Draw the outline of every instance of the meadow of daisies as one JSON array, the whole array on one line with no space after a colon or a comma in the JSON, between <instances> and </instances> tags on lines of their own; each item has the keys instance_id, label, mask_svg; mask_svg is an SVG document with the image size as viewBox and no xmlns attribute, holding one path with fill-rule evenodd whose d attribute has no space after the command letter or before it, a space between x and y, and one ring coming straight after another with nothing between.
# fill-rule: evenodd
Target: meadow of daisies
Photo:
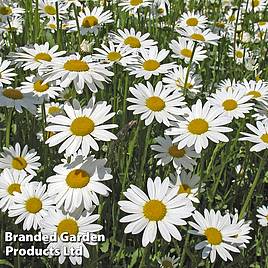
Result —
<instances>
[{"instance_id":1,"label":"meadow of daisies","mask_svg":"<svg viewBox=\"0 0 268 268\"><path fill-rule=\"evenodd\" d=\"M0 267L67 267L128 268L219 267L268 268L268 175L267 171L268 141L268 47L268 0L99 0L26 0L20 1L0 0L0 7L0 195L1 223L0 246ZM5 240L6 231L15 234L56 235L57 240L26 242ZM21 254L7 254L7 246L19 250L31 247L49 251L48 255L29 256ZM101 234L106 238L98 243L78 238L89 234ZM73 249L82 249L81 253L71 254Z\"/></svg>"}]
</instances>

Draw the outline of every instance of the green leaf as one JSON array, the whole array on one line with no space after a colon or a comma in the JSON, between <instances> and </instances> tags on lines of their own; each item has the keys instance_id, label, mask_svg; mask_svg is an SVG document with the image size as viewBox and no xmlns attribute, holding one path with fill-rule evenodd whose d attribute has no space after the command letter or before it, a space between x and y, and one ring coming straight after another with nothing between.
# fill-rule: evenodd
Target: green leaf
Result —
<instances>
[{"instance_id":1,"label":"green leaf","mask_svg":"<svg viewBox=\"0 0 268 268\"><path fill-rule=\"evenodd\" d=\"M8 260L2 259L0 259L0 265L5 265L10 267L14 267L13 264L11 264Z\"/></svg>"}]
</instances>

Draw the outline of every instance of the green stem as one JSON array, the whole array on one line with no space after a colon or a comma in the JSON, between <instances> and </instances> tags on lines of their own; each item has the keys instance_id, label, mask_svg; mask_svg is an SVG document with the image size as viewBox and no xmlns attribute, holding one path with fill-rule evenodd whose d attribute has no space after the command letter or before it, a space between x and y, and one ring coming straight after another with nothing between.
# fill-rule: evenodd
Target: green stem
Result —
<instances>
[{"instance_id":1,"label":"green stem","mask_svg":"<svg viewBox=\"0 0 268 268\"><path fill-rule=\"evenodd\" d=\"M255 189L259 181L261 173L263 170L264 165L267 158L268 151L266 149L266 151L260 163L259 168L257 172L253 182L251 186L245 201L243 206L241 210L239 215L239 219L243 218L244 215L247 208L248 208L249 202L250 202Z\"/></svg>"},{"instance_id":2,"label":"green stem","mask_svg":"<svg viewBox=\"0 0 268 268\"><path fill-rule=\"evenodd\" d=\"M194 55L197 45L197 41L196 43L195 41L193 49L189 63L187 70L186 76L184 84L184 93L186 94L184 94L186 97L187 93L187 85L190 72L191 68Z\"/></svg>"},{"instance_id":3,"label":"green stem","mask_svg":"<svg viewBox=\"0 0 268 268\"><path fill-rule=\"evenodd\" d=\"M190 235L188 232L184 243L183 250L181 255L179 267L182 268L184 267L184 264L186 256L186 250L188 246Z\"/></svg>"},{"instance_id":4,"label":"green stem","mask_svg":"<svg viewBox=\"0 0 268 268\"><path fill-rule=\"evenodd\" d=\"M9 109L8 110L8 114L6 128L6 135L5 144L7 148L10 144L10 140L11 126L13 112L13 108Z\"/></svg>"}]
</instances>

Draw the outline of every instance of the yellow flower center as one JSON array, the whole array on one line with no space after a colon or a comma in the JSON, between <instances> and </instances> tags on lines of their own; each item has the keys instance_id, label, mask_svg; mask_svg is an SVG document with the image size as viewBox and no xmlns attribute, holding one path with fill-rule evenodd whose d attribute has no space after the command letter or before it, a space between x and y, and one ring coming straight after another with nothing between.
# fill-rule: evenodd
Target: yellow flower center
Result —
<instances>
[{"instance_id":1,"label":"yellow flower center","mask_svg":"<svg viewBox=\"0 0 268 268\"><path fill-rule=\"evenodd\" d=\"M195 33L191 35L191 38L198 41L205 41L205 39L203 35L201 34Z\"/></svg>"},{"instance_id":2,"label":"yellow flower center","mask_svg":"<svg viewBox=\"0 0 268 268\"><path fill-rule=\"evenodd\" d=\"M252 95L252 98L256 98L261 97L261 93L258 91L252 90L254 91L250 91L246 94L248 95Z\"/></svg>"},{"instance_id":3,"label":"yellow flower center","mask_svg":"<svg viewBox=\"0 0 268 268\"><path fill-rule=\"evenodd\" d=\"M79 228L77 222L73 219L64 219L58 224L57 229L57 233L59 237L62 233L68 233L68 235L77 235L79 230Z\"/></svg>"},{"instance_id":4,"label":"yellow flower center","mask_svg":"<svg viewBox=\"0 0 268 268\"><path fill-rule=\"evenodd\" d=\"M181 184L178 191L178 194L182 194L185 193L190 194L191 192L191 188L186 184Z\"/></svg>"},{"instance_id":5,"label":"yellow flower center","mask_svg":"<svg viewBox=\"0 0 268 268\"><path fill-rule=\"evenodd\" d=\"M144 70L149 71L154 71L160 67L160 63L158 61L154 60L148 60L144 62L143 65Z\"/></svg>"},{"instance_id":6,"label":"yellow flower center","mask_svg":"<svg viewBox=\"0 0 268 268\"><path fill-rule=\"evenodd\" d=\"M221 232L217 229L213 227L210 227L206 229L204 234L207 238L208 242L212 245L219 245L222 241L222 236Z\"/></svg>"},{"instance_id":7,"label":"yellow flower center","mask_svg":"<svg viewBox=\"0 0 268 268\"><path fill-rule=\"evenodd\" d=\"M42 203L40 199L35 197L31 197L33 198L29 198L26 202L25 207L28 212L31 213L35 214L39 212L42 208Z\"/></svg>"},{"instance_id":8,"label":"yellow flower center","mask_svg":"<svg viewBox=\"0 0 268 268\"><path fill-rule=\"evenodd\" d=\"M108 60L113 61L119 61L122 57L120 53L118 52L109 52L107 56Z\"/></svg>"},{"instance_id":9,"label":"yellow flower center","mask_svg":"<svg viewBox=\"0 0 268 268\"><path fill-rule=\"evenodd\" d=\"M56 15L56 8L54 6L50 5L46 5L44 8L45 13L49 14L50 15Z\"/></svg>"},{"instance_id":10,"label":"yellow flower center","mask_svg":"<svg viewBox=\"0 0 268 268\"><path fill-rule=\"evenodd\" d=\"M197 26L198 24L198 19L196 18L189 18L186 20L186 24L189 26Z\"/></svg>"},{"instance_id":11,"label":"yellow flower center","mask_svg":"<svg viewBox=\"0 0 268 268\"><path fill-rule=\"evenodd\" d=\"M192 50L188 49L189 48L185 48L180 51L181 53L181 55L185 56L183 57L191 58L192 56Z\"/></svg>"},{"instance_id":12,"label":"yellow flower center","mask_svg":"<svg viewBox=\"0 0 268 268\"><path fill-rule=\"evenodd\" d=\"M143 3L143 0L130 0L130 5L135 6L137 6Z\"/></svg>"},{"instance_id":13,"label":"yellow flower center","mask_svg":"<svg viewBox=\"0 0 268 268\"><path fill-rule=\"evenodd\" d=\"M254 7L258 7L260 4L260 0L252 0L252 6Z\"/></svg>"},{"instance_id":14,"label":"yellow flower center","mask_svg":"<svg viewBox=\"0 0 268 268\"><path fill-rule=\"evenodd\" d=\"M39 53L35 55L35 61L39 61L41 60L50 62L52 59L52 57L47 53L42 53L44 52L40 53Z\"/></svg>"},{"instance_id":15,"label":"yellow flower center","mask_svg":"<svg viewBox=\"0 0 268 268\"><path fill-rule=\"evenodd\" d=\"M191 132L191 133L196 135L200 135L208 131L209 127L208 122L203 119L199 118L200 119L194 119L189 123L188 128L189 132Z\"/></svg>"},{"instance_id":16,"label":"yellow flower center","mask_svg":"<svg viewBox=\"0 0 268 268\"><path fill-rule=\"evenodd\" d=\"M261 139L264 143L268 143L268 133L265 133L267 134L263 134L261 137Z\"/></svg>"},{"instance_id":17,"label":"yellow flower center","mask_svg":"<svg viewBox=\"0 0 268 268\"><path fill-rule=\"evenodd\" d=\"M5 89L2 94L4 95L2 96L4 96L11 99L16 100L23 99L23 95L20 90L9 88L7 89Z\"/></svg>"},{"instance_id":18,"label":"yellow flower center","mask_svg":"<svg viewBox=\"0 0 268 268\"><path fill-rule=\"evenodd\" d=\"M81 169L76 169L72 171L67 175L66 180L67 185L71 188L82 188L86 186L90 181L90 177L88 173L85 171Z\"/></svg>"},{"instance_id":19,"label":"yellow flower center","mask_svg":"<svg viewBox=\"0 0 268 268\"><path fill-rule=\"evenodd\" d=\"M151 221L159 221L163 219L166 215L167 211L166 205L161 202L162 201L156 200L151 200L147 202L146 203L143 208L143 211L144 217Z\"/></svg>"},{"instance_id":20,"label":"yellow flower center","mask_svg":"<svg viewBox=\"0 0 268 268\"><path fill-rule=\"evenodd\" d=\"M156 96L151 96L153 97L149 97L146 101L146 106L151 110L155 112L157 112L162 111L165 107L165 103L161 98Z\"/></svg>"},{"instance_id":21,"label":"yellow flower center","mask_svg":"<svg viewBox=\"0 0 268 268\"><path fill-rule=\"evenodd\" d=\"M167 260L163 260L161 264L163 268L174 268L174 267L171 261Z\"/></svg>"},{"instance_id":22,"label":"yellow flower center","mask_svg":"<svg viewBox=\"0 0 268 268\"><path fill-rule=\"evenodd\" d=\"M20 184L16 183L11 184L9 185L7 190L10 195L14 195L14 192L18 192L21 193L21 191Z\"/></svg>"},{"instance_id":23,"label":"yellow flower center","mask_svg":"<svg viewBox=\"0 0 268 268\"><path fill-rule=\"evenodd\" d=\"M12 9L8 6L1 6L0 9L0 14L3 15L8 15L12 14Z\"/></svg>"},{"instance_id":24,"label":"yellow flower center","mask_svg":"<svg viewBox=\"0 0 268 268\"><path fill-rule=\"evenodd\" d=\"M164 9L160 7L160 8L157 9L158 14L163 14L165 10Z\"/></svg>"},{"instance_id":25,"label":"yellow flower center","mask_svg":"<svg viewBox=\"0 0 268 268\"><path fill-rule=\"evenodd\" d=\"M229 15L228 21L231 22L235 21L236 20L236 16L234 14L230 16Z\"/></svg>"},{"instance_id":26,"label":"yellow flower center","mask_svg":"<svg viewBox=\"0 0 268 268\"><path fill-rule=\"evenodd\" d=\"M61 110L59 107L55 106L51 106L50 108L49 106L48 113L48 114L52 115L60 112Z\"/></svg>"},{"instance_id":27,"label":"yellow flower center","mask_svg":"<svg viewBox=\"0 0 268 268\"><path fill-rule=\"evenodd\" d=\"M15 157L14 159L13 157L12 163L12 167L17 170L24 170L22 169L26 168L27 164L26 160L22 157Z\"/></svg>"},{"instance_id":28,"label":"yellow flower center","mask_svg":"<svg viewBox=\"0 0 268 268\"><path fill-rule=\"evenodd\" d=\"M259 26L265 26L267 22L263 21L259 21L261 22L258 22Z\"/></svg>"},{"instance_id":29,"label":"yellow flower center","mask_svg":"<svg viewBox=\"0 0 268 268\"><path fill-rule=\"evenodd\" d=\"M242 51L238 50L236 51L235 52L235 56L238 58L243 58L244 53Z\"/></svg>"},{"instance_id":30,"label":"yellow flower center","mask_svg":"<svg viewBox=\"0 0 268 268\"><path fill-rule=\"evenodd\" d=\"M70 129L73 134L77 136L85 136L89 134L94 131L95 125L93 121L89 118L84 116L85 117L79 117L73 120L72 125L71 123Z\"/></svg>"},{"instance_id":31,"label":"yellow flower center","mask_svg":"<svg viewBox=\"0 0 268 268\"><path fill-rule=\"evenodd\" d=\"M127 37L124 41L124 44L127 45L128 45L133 48L139 48L141 47L141 43L140 43L139 39L133 36L131 36Z\"/></svg>"},{"instance_id":32,"label":"yellow flower center","mask_svg":"<svg viewBox=\"0 0 268 268\"><path fill-rule=\"evenodd\" d=\"M69 71L76 72L85 72L89 70L89 67L87 63L81 60L68 60L64 65L64 69Z\"/></svg>"},{"instance_id":33,"label":"yellow flower center","mask_svg":"<svg viewBox=\"0 0 268 268\"><path fill-rule=\"evenodd\" d=\"M229 99L225 100L222 104L222 105L226 111L231 111L237 108L238 106L237 102L235 100L231 99Z\"/></svg>"},{"instance_id":34,"label":"yellow flower center","mask_svg":"<svg viewBox=\"0 0 268 268\"><path fill-rule=\"evenodd\" d=\"M224 28L225 27L225 23L220 21L219 21L215 23L216 27L220 28Z\"/></svg>"},{"instance_id":35,"label":"yellow flower center","mask_svg":"<svg viewBox=\"0 0 268 268\"><path fill-rule=\"evenodd\" d=\"M40 92L44 92L48 90L49 89L49 85L47 83L42 85L43 81L41 80L39 80L35 82L33 86L35 91Z\"/></svg>"},{"instance_id":36,"label":"yellow flower center","mask_svg":"<svg viewBox=\"0 0 268 268\"><path fill-rule=\"evenodd\" d=\"M57 27L57 25L52 23L48 24L48 27L52 29L56 29Z\"/></svg>"},{"instance_id":37,"label":"yellow flower center","mask_svg":"<svg viewBox=\"0 0 268 268\"><path fill-rule=\"evenodd\" d=\"M89 28L93 27L98 24L98 19L94 16L86 16L83 20L82 22L82 26L85 28Z\"/></svg>"},{"instance_id":38,"label":"yellow flower center","mask_svg":"<svg viewBox=\"0 0 268 268\"><path fill-rule=\"evenodd\" d=\"M182 149L177 149L179 148L175 145L174 145L170 147L168 153L169 151L169 153L172 157L179 158L183 157L185 155L185 151L182 147Z\"/></svg>"}]
</instances>

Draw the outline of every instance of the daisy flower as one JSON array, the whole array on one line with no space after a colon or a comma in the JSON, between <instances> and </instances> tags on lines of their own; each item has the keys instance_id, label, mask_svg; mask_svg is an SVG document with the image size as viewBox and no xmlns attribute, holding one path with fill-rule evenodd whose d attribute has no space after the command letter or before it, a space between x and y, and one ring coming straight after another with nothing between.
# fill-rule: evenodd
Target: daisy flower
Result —
<instances>
[{"instance_id":1,"label":"daisy flower","mask_svg":"<svg viewBox=\"0 0 268 268\"><path fill-rule=\"evenodd\" d=\"M3 151L0 155L0 168L3 169L7 168L12 170L17 173L27 173L33 175L37 175L36 172L39 168L42 165L37 161L41 158L37 155L37 153L34 149L28 150L28 145L25 145L22 150L20 144L16 142L15 147L11 146L7 148L8 147L3 147Z\"/></svg>"},{"instance_id":2,"label":"daisy flower","mask_svg":"<svg viewBox=\"0 0 268 268\"><path fill-rule=\"evenodd\" d=\"M170 49L172 50L174 54L170 55L174 58L178 58L183 59L185 63L189 63L192 57L192 62L194 63L198 63L203 61L207 57L206 52L207 52L203 47L202 45L199 45L194 48L195 45L193 41L185 38L184 37L180 37L179 36L178 41L174 40L173 39L169 45Z\"/></svg>"},{"instance_id":3,"label":"daisy flower","mask_svg":"<svg viewBox=\"0 0 268 268\"><path fill-rule=\"evenodd\" d=\"M231 223L232 225L236 225L236 226L238 229L237 234L234 236L235 240L236 241L231 244L240 248L244 248L248 247L245 245L251 242L248 240L253 239L248 235L253 228L251 226L250 228L251 221L246 222L245 219L239 220L239 217L237 213L235 215L231 215L232 222Z\"/></svg>"},{"instance_id":4,"label":"daisy flower","mask_svg":"<svg viewBox=\"0 0 268 268\"><path fill-rule=\"evenodd\" d=\"M4 60L3 60L1 56L0 58L0 88L2 88L4 84L9 85L10 85L13 80L14 82L14 78L12 78L18 75L12 71L16 70L13 68L7 68L10 66L11 62L12 61Z\"/></svg>"},{"instance_id":5,"label":"daisy flower","mask_svg":"<svg viewBox=\"0 0 268 268\"><path fill-rule=\"evenodd\" d=\"M189 28L187 27L194 28L202 28L200 29L206 28L208 21L209 20L205 17L207 16L202 15L197 12L198 13L188 11L183 13L178 21L177 21L175 26L179 28Z\"/></svg>"},{"instance_id":6,"label":"daisy flower","mask_svg":"<svg viewBox=\"0 0 268 268\"><path fill-rule=\"evenodd\" d=\"M125 66L135 64L137 64L137 56L133 54L133 50L128 47L124 46L121 44L115 46L113 42L109 41L109 47L103 44L101 45L103 49L97 48L94 49L100 54L94 54L93 57L101 61L103 61L111 64L112 65L116 63L121 64L119 65Z\"/></svg>"},{"instance_id":7,"label":"daisy flower","mask_svg":"<svg viewBox=\"0 0 268 268\"><path fill-rule=\"evenodd\" d=\"M85 159L80 155L75 158L74 160L69 163L61 164L54 167L54 171L56 175L51 176L47 179L47 183L49 183L48 189L49 195L54 196L57 207L64 207L64 210L68 212L74 212L77 208L81 206L87 210L91 208L93 203L99 205L97 194L108 196L110 189L101 182L111 180L113 176L110 174L111 170L105 167L107 160L105 159L95 159L94 156L90 156Z\"/></svg>"},{"instance_id":8,"label":"daisy flower","mask_svg":"<svg viewBox=\"0 0 268 268\"><path fill-rule=\"evenodd\" d=\"M206 102L203 107L201 100L198 100L197 103L192 106L190 110L188 107L184 109L184 121L175 122L175 127L170 128L166 130L165 135L174 135L176 136L173 142L178 142L178 148L180 149L186 146L190 147L194 145L196 152L199 153L204 149L208 148L208 140L211 140L216 143L223 142L228 142L229 140L223 133L232 131L232 129L223 126L230 123L232 119L229 117L222 115L222 111L211 106L209 102Z\"/></svg>"},{"instance_id":9,"label":"daisy flower","mask_svg":"<svg viewBox=\"0 0 268 268\"><path fill-rule=\"evenodd\" d=\"M153 3L152 0L120 0L119 4L117 5L121 6L123 11L131 11L133 13L137 13L138 9L141 7L148 7L152 6Z\"/></svg>"},{"instance_id":10,"label":"daisy flower","mask_svg":"<svg viewBox=\"0 0 268 268\"><path fill-rule=\"evenodd\" d=\"M230 58L234 58L235 56L235 62L238 64L243 64L244 59L248 58L249 56L248 48L244 48L240 45L236 46L235 51L234 53L234 49L233 46L229 46L229 50L228 55Z\"/></svg>"},{"instance_id":11,"label":"daisy flower","mask_svg":"<svg viewBox=\"0 0 268 268\"><path fill-rule=\"evenodd\" d=\"M232 261L233 259L229 251L240 253L239 249L230 244L236 240L234 237L238 232L237 224L231 224L231 220L229 214L222 216L219 210L215 213L214 209L209 211L206 208L203 215L197 211L194 212L193 217L196 222L188 222L195 230L188 231L191 233L200 236L204 236L206 240L199 243L195 246L196 251L197 250L203 249L202 254L202 258L204 259L210 256L210 260L213 264L215 261L217 253L224 261L230 260Z\"/></svg>"},{"instance_id":12,"label":"daisy flower","mask_svg":"<svg viewBox=\"0 0 268 268\"><path fill-rule=\"evenodd\" d=\"M162 64L161 63L168 55L169 54L169 50L161 49L163 50L159 51L157 46L154 46L149 49L145 49L141 48L140 50L140 54L141 54L138 58L138 64L133 66L129 68L130 71L130 75L135 75L136 78L142 77L146 80L150 79L152 75L157 76L161 74L163 74L175 67L174 63L170 63Z\"/></svg>"},{"instance_id":13,"label":"daisy flower","mask_svg":"<svg viewBox=\"0 0 268 268\"><path fill-rule=\"evenodd\" d=\"M45 103L45 111L47 123L51 121L49 120L57 115L64 115L63 105L57 102L52 102L48 103ZM42 120L42 106L40 105L37 110L37 116L39 120Z\"/></svg>"},{"instance_id":14,"label":"daisy flower","mask_svg":"<svg viewBox=\"0 0 268 268\"><path fill-rule=\"evenodd\" d=\"M61 51L57 52L58 48L58 45L56 45L51 48L49 48L49 44L47 41L46 43L42 45L34 44L34 48L26 47L21 47L22 52L17 52L12 54L12 59L17 63L23 67L23 70L30 70L32 71L37 69L44 64L53 61L57 59L61 56L65 54L65 51Z\"/></svg>"},{"instance_id":15,"label":"daisy flower","mask_svg":"<svg viewBox=\"0 0 268 268\"><path fill-rule=\"evenodd\" d=\"M5 20L8 16L9 18L16 17L22 15L25 11L24 9L19 7L18 4L12 1L5 1L5 0L0 2L0 17L4 19Z\"/></svg>"},{"instance_id":16,"label":"daisy flower","mask_svg":"<svg viewBox=\"0 0 268 268\"><path fill-rule=\"evenodd\" d=\"M56 132L56 134L49 138L46 142L51 147L62 143L59 149L59 153L65 151L69 155L73 154L81 148L84 156L88 155L91 148L96 151L98 151L99 147L96 140L108 141L117 139L116 135L106 130L116 128L117 124L110 124L104 125L103 123L112 118L115 113L109 113L112 107L104 101L95 103L95 99L93 96L83 109L75 98L72 105L67 101L64 105L64 110L67 116L62 115L58 115L50 119L51 125L46 128L46 131Z\"/></svg>"},{"instance_id":17,"label":"daisy flower","mask_svg":"<svg viewBox=\"0 0 268 268\"><path fill-rule=\"evenodd\" d=\"M204 30L197 28L191 28L187 27L189 28L178 29L177 31L180 32L178 33L185 37L191 39L196 42L199 43L206 43L214 45L217 45L217 43L221 37L213 33L212 33L210 29L206 29Z\"/></svg>"},{"instance_id":18,"label":"daisy flower","mask_svg":"<svg viewBox=\"0 0 268 268\"><path fill-rule=\"evenodd\" d=\"M167 16L170 9L170 4L169 0L154 0L153 4L153 8L152 13L154 17L162 17Z\"/></svg>"},{"instance_id":19,"label":"daisy flower","mask_svg":"<svg viewBox=\"0 0 268 268\"><path fill-rule=\"evenodd\" d=\"M54 198L49 197L46 191L46 184L43 185L42 182L33 182L26 184L21 188L21 192L14 192L13 203L10 207L8 214L9 217L17 217L14 224L17 224L23 221L23 230L30 230L32 227L35 231L40 227L40 223L43 219L43 217L47 215L48 210L54 207Z\"/></svg>"},{"instance_id":20,"label":"daisy flower","mask_svg":"<svg viewBox=\"0 0 268 268\"><path fill-rule=\"evenodd\" d=\"M255 216L257 216L259 224L264 227L268 226L268 206L263 205L262 207L258 207L257 212L259 213Z\"/></svg>"},{"instance_id":21,"label":"daisy flower","mask_svg":"<svg viewBox=\"0 0 268 268\"><path fill-rule=\"evenodd\" d=\"M175 226L186 225L187 223L184 219L190 217L195 209L193 206L191 201L184 195L177 195L177 190L169 191L169 180L167 177L162 183L160 177L156 177L154 181L150 178L147 181L147 186L148 196L140 189L134 185L131 185L124 194L129 201L119 201L120 210L131 214L120 219L120 222L124 223L128 223L124 231L126 233L138 234L143 231L142 242L143 247L146 247L149 243L153 243L156 238L157 230L158 230L165 241L170 242L172 237L178 240L182 239L181 234Z\"/></svg>"},{"instance_id":22,"label":"daisy flower","mask_svg":"<svg viewBox=\"0 0 268 268\"><path fill-rule=\"evenodd\" d=\"M243 3L242 7L245 9L247 8L247 10L245 11L252 12L256 12L260 11L258 12L264 11L264 10L266 7L268 3L268 1L266 0L250 0L252 1L248 1L248 3Z\"/></svg>"},{"instance_id":23,"label":"daisy flower","mask_svg":"<svg viewBox=\"0 0 268 268\"><path fill-rule=\"evenodd\" d=\"M57 0L39 0L38 5L40 16L42 18L55 18L57 14L56 5ZM60 19L62 19L67 12L66 7L62 1L58 1L58 14Z\"/></svg>"},{"instance_id":24,"label":"daisy flower","mask_svg":"<svg viewBox=\"0 0 268 268\"><path fill-rule=\"evenodd\" d=\"M245 137L240 138L239 140L242 141L249 141L257 144L250 148L250 151L253 151L258 152L263 150L268 149L268 120L264 120L266 121L257 121L256 123L256 127L248 123L246 124L247 128L251 130L254 134L247 133L245 132L241 132Z\"/></svg>"},{"instance_id":25,"label":"daisy flower","mask_svg":"<svg viewBox=\"0 0 268 268\"><path fill-rule=\"evenodd\" d=\"M200 177L197 175L192 175L191 172L186 173L183 169L180 174L178 171L174 174L170 174L171 185L170 183L171 190L172 189L177 189L177 193L178 195L183 194L187 194L187 198L189 198L192 202L199 203L198 194L204 191L203 187L206 185L202 183L201 186L200 183ZM200 190L199 187L199 185L200 186Z\"/></svg>"},{"instance_id":26,"label":"daisy flower","mask_svg":"<svg viewBox=\"0 0 268 268\"><path fill-rule=\"evenodd\" d=\"M257 31L262 31L264 32L268 30L268 22L266 21L261 20L261 21L258 22L254 24L254 30Z\"/></svg>"},{"instance_id":27,"label":"daisy flower","mask_svg":"<svg viewBox=\"0 0 268 268\"><path fill-rule=\"evenodd\" d=\"M106 24L113 22L112 15L112 13L108 10L107 10L103 12L104 7L94 7L92 11L87 7L85 7L79 14L78 18L79 28L81 35L86 35L90 33L92 33L97 34L100 28ZM77 31L77 25L76 20L71 20L70 24L72 28L71 30L73 30Z\"/></svg>"},{"instance_id":28,"label":"daisy flower","mask_svg":"<svg viewBox=\"0 0 268 268\"><path fill-rule=\"evenodd\" d=\"M181 148L183 149L178 149L178 144L176 143L172 143L172 141L170 137L165 135L164 137L157 137L155 142L159 143L155 145L151 145L151 149L157 152L158 152L154 157L154 158L159 159L157 163L157 165L161 165L163 166L171 162L171 160L175 169L179 169L181 167L188 169L192 171L194 166L198 163L192 158L198 158L201 156L195 152L193 147L189 148L187 147Z\"/></svg>"},{"instance_id":29,"label":"daisy flower","mask_svg":"<svg viewBox=\"0 0 268 268\"><path fill-rule=\"evenodd\" d=\"M220 91L224 91L222 90L228 91L229 88L234 89L236 85L236 83L235 79L232 80L228 78L228 79L221 80L219 84L218 83L217 88Z\"/></svg>"},{"instance_id":30,"label":"daisy flower","mask_svg":"<svg viewBox=\"0 0 268 268\"><path fill-rule=\"evenodd\" d=\"M52 235L57 234L58 238L56 242L50 242L47 248L50 252L54 252L56 248L60 250L60 255L58 259L59 263L62 264L65 262L66 254L73 265L82 265L82 257L89 258L89 252L83 241L79 241L79 239L75 242L67 241L69 242L63 241L61 237L64 232L64 240L70 236L79 238L90 233L95 233L99 231L103 228L101 225L94 223L98 220L99 216L98 214L91 215L93 210L82 214L78 214L72 215L63 213L60 209L53 209L48 212L46 217L42 220L41 227L41 232L49 237ZM81 249L82 246L82 256L71 254L71 249Z\"/></svg>"},{"instance_id":31,"label":"daisy flower","mask_svg":"<svg viewBox=\"0 0 268 268\"><path fill-rule=\"evenodd\" d=\"M59 79L61 80L60 86L64 88L69 87L72 82L78 94L82 94L84 89L85 85L93 92L97 92L99 88L104 89L103 82L109 81L108 77L113 76L113 72L107 70L108 65L94 62L92 56L88 56L82 57L78 54L73 54L67 57L58 58L50 63L48 72L45 75L46 78L43 83L45 83Z\"/></svg>"},{"instance_id":32,"label":"daisy flower","mask_svg":"<svg viewBox=\"0 0 268 268\"><path fill-rule=\"evenodd\" d=\"M21 189L25 186L24 185L28 184L33 177L32 175L28 175L28 176L24 173L16 173L8 169L4 169L2 173L0 175L0 209L4 212L8 210L13 203L13 201L14 193L17 192L21 193Z\"/></svg>"},{"instance_id":33,"label":"daisy flower","mask_svg":"<svg viewBox=\"0 0 268 268\"><path fill-rule=\"evenodd\" d=\"M158 263L159 263L161 268L174 268L178 267L179 256L177 259L175 256L173 256L171 257L169 253L168 255L166 255L159 260L158 259Z\"/></svg>"},{"instance_id":34,"label":"daisy flower","mask_svg":"<svg viewBox=\"0 0 268 268\"><path fill-rule=\"evenodd\" d=\"M242 91L243 89L245 92L245 94L250 96L257 101L262 102L267 105L268 103L268 83L261 80L258 81L252 80L249 81L245 80L241 83L239 83L235 86L239 87L237 88Z\"/></svg>"},{"instance_id":35,"label":"daisy flower","mask_svg":"<svg viewBox=\"0 0 268 268\"><path fill-rule=\"evenodd\" d=\"M199 75L193 74L195 73L191 71L188 74L188 67L183 68L180 64L179 66L166 74L163 78L163 82L165 85L165 87L170 88L174 90L178 90L179 92L183 92L186 90L190 97L192 97L199 93L203 85L201 83L201 78ZM187 82L185 85L187 74L187 72L188 76Z\"/></svg>"},{"instance_id":36,"label":"daisy flower","mask_svg":"<svg viewBox=\"0 0 268 268\"><path fill-rule=\"evenodd\" d=\"M211 104L211 105L217 109L221 110L224 115L229 116L233 119L234 118L238 119L239 118L245 118L245 114L250 112L251 109L254 104L249 102L252 96L246 95L246 97L244 92L237 88L233 89L229 88L230 89L219 91L210 95L212 96L207 98L207 99Z\"/></svg>"},{"instance_id":37,"label":"daisy flower","mask_svg":"<svg viewBox=\"0 0 268 268\"><path fill-rule=\"evenodd\" d=\"M75 5L77 7L82 7L82 5L79 0L62 0L62 1L65 5L65 7L66 9L70 7L71 5Z\"/></svg>"},{"instance_id":38,"label":"daisy flower","mask_svg":"<svg viewBox=\"0 0 268 268\"><path fill-rule=\"evenodd\" d=\"M21 113L23 112L22 108L23 108L27 109L30 113L35 114L36 112L36 104L40 103L39 102L33 95L32 93L22 93L20 89L19 88L15 88L7 87L9 88L0 89L0 107L6 107L10 108L14 107L17 112Z\"/></svg>"},{"instance_id":39,"label":"daisy flower","mask_svg":"<svg viewBox=\"0 0 268 268\"><path fill-rule=\"evenodd\" d=\"M44 83L43 84L44 79L40 76L39 76L32 75L25 78L27 80L24 82L22 82L20 88L22 93L33 93L34 96L38 97L39 100L44 101L44 100L49 101L50 98L55 99L63 89L64 88L59 87L56 82Z\"/></svg>"},{"instance_id":40,"label":"daisy flower","mask_svg":"<svg viewBox=\"0 0 268 268\"><path fill-rule=\"evenodd\" d=\"M122 30L118 28L118 34L110 34L110 40L115 43L117 44L121 44L127 46L128 46L133 49L138 50L142 48L144 49L148 49L157 44L157 42L151 39L148 39L150 35L149 33L142 34L140 31L136 32L134 28L129 29L131 30L126 29Z\"/></svg>"},{"instance_id":41,"label":"daisy flower","mask_svg":"<svg viewBox=\"0 0 268 268\"><path fill-rule=\"evenodd\" d=\"M128 98L126 100L134 104L127 107L128 110L134 110L133 114L141 114L141 120L145 120L145 125L150 125L155 118L159 124L163 122L166 126L170 126L170 121L177 121L176 117L180 112L180 108L186 103L182 101L185 99L179 92L164 88L162 83L163 82L159 81L154 89L150 82L147 82L147 86L140 83L129 89L132 94L135 98Z\"/></svg>"},{"instance_id":42,"label":"daisy flower","mask_svg":"<svg viewBox=\"0 0 268 268\"><path fill-rule=\"evenodd\" d=\"M8 34L13 33L17 35L23 32L23 18L21 17L11 17L9 21L8 20L3 22L4 23L0 24L0 33L5 33L3 34L10 35Z\"/></svg>"}]
</instances>

